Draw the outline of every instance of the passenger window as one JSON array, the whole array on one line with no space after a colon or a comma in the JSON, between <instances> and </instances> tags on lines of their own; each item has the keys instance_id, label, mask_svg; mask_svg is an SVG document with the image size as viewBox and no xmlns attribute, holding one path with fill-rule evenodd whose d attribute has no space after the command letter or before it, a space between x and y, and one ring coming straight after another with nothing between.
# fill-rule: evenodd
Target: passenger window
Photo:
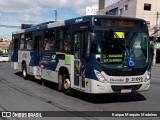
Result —
<instances>
[{"instance_id":1,"label":"passenger window","mask_svg":"<svg viewBox=\"0 0 160 120\"><path fill-rule=\"evenodd\" d=\"M57 51L62 51L63 49L63 43L64 39L63 41L64 35L64 31L62 30L57 30L57 36L56 43L56 47Z\"/></svg>"},{"instance_id":2,"label":"passenger window","mask_svg":"<svg viewBox=\"0 0 160 120\"><path fill-rule=\"evenodd\" d=\"M56 34L56 50L59 51L69 52L71 48L71 40L70 29L66 27L65 28L57 29Z\"/></svg>"},{"instance_id":3,"label":"passenger window","mask_svg":"<svg viewBox=\"0 0 160 120\"><path fill-rule=\"evenodd\" d=\"M70 51L71 47L71 40L70 35L66 35L65 37L64 44L64 51Z\"/></svg>"},{"instance_id":4,"label":"passenger window","mask_svg":"<svg viewBox=\"0 0 160 120\"><path fill-rule=\"evenodd\" d=\"M55 38L55 34L54 30L50 31L46 31L45 34L43 42L43 50L46 51L55 51L56 49L56 43Z\"/></svg>"},{"instance_id":5,"label":"passenger window","mask_svg":"<svg viewBox=\"0 0 160 120\"><path fill-rule=\"evenodd\" d=\"M75 47L75 57L76 59L80 59L80 34L76 34L74 35Z\"/></svg>"},{"instance_id":6,"label":"passenger window","mask_svg":"<svg viewBox=\"0 0 160 120\"><path fill-rule=\"evenodd\" d=\"M32 34L27 34L29 35L26 35L25 40L26 38L26 50L32 50Z\"/></svg>"},{"instance_id":7,"label":"passenger window","mask_svg":"<svg viewBox=\"0 0 160 120\"><path fill-rule=\"evenodd\" d=\"M24 36L25 38L24 34L21 35L20 46L20 50L24 50L25 48L25 40Z\"/></svg>"}]
</instances>

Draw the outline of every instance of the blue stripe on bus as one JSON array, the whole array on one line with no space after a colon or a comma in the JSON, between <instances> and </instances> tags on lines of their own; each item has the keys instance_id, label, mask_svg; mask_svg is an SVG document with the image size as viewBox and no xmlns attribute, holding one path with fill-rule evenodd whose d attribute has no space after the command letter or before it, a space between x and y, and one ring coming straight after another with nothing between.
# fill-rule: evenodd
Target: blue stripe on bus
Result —
<instances>
[{"instance_id":1,"label":"blue stripe on bus","mask_svg":"<svg viewBox=\"0 0 160 120\"><path fill-rule=\"evenodd\" d=\"M102 70L98 65L94 54L91 54L91 57L90 62L85 64L85 74L86 78L90 78L96 80L98 80L96 75L95 74L94 70L96 70L100 72L102 72Z\"/></svg>"},{"instance_id":2,"label":"blue stripe on bus","mask_svg":"<svg viewBox=\"0 0 160 120\"><path fill-rule=\"evenodd\" d=\"M36 52L31 51L30 53L31 59L30 63L28 64L31 66L39 66L40 56L40 54Z\"/></svg>"},{"instance_id":3,"label":"blue stripe on bus","mask_svg":"<svg viewBox=\"0 0 160 120\"><path fill-rule=\"evenodd\" d=\"M12 51L11 60L13 62L18 62L18 52L16 51Z\"/></svg>"}]
</instances>

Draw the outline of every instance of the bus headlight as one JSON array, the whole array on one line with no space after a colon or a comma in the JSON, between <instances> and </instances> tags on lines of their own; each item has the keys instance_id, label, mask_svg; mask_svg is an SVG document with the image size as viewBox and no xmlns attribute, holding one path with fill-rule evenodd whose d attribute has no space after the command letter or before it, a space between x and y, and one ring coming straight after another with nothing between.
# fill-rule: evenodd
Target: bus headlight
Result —
<instances>
[{"instance_id":1,"label":"bus headlight","mask_svg":"<svg viewBox=\"0 0 160 120\"><path fill-rule=\"evenodd\" d=\"M147 77L148 81L151 77L151 71L148 71Z\"/></svg>"},{"instance_id":2,"label":"bus headlight","mask_svg":"<svg viewBox=\"0 0 160 120\"><path fill-rule=\"evenodd\" d=\"M99 72L96 70L94 70L95 73L99 81L102 82L106 83L107 81L105 77Z\"/></svg>"},{"instance_id":3,"label":"bus headlight","mask_svg":"<svg viewBox=\"0 0 160 120\"><path fill-rule=\"evenodd\" d=\"M143 81L146 82L150 79L151 79L151 71L148 71L148 73L146 79Z\"/></svg>"}]
</instances>

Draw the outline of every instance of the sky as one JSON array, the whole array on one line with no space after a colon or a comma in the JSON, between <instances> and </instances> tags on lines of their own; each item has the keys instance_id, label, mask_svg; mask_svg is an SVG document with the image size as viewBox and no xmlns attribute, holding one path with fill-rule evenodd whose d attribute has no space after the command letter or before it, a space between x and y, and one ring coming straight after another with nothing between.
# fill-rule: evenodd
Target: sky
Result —
<instances>
[{"instance_id":1,"label":"sky","mask_svg":"<svg viewBox=\"0 0 160 120\"><path fill-rule=\"evenodd\" d=\"M14 31L21 30L18 28L12 28L2 27L3 25L14 26L19 26L22 24L36 24L48 21L54 21L55 19L55 11L53 10L57 10L57 20L60 21L85 15L85 11L87 6L91 6L96 5L98 6L98 0L0 0L0 37L4 37L11 38L13 30ZM106 0L106 5L108 5L116 2L120 0Z\"/></svg>"}]
</instances>

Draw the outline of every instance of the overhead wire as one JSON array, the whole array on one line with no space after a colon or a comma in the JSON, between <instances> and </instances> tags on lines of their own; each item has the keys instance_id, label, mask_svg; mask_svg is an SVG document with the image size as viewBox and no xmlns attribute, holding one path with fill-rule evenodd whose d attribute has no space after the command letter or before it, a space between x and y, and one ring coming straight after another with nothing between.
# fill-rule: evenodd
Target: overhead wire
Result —
<instances>
[{"instance_id":1,"label":"overhead wire","mask_svg":"<svg viewBox=\"0 0 160 120\"><path fill-rule=\"evenodd\" d=\"M0 27L9 28L19 28L20 30L21 26L17 26L9 25L4 25L0 24Z\"/></svg>"}]
</instances>

